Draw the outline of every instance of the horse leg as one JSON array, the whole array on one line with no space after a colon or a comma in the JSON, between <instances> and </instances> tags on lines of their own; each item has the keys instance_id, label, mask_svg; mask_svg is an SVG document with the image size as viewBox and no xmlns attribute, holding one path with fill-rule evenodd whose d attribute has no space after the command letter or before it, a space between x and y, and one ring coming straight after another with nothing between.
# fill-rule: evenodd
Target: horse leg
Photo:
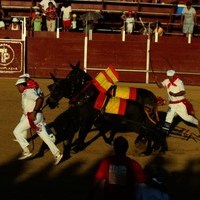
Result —
<instances>
[{"instance_id":1,"label":"horse leg","mask_svg":"<svg viewBox=\"0 0 200 200\"><path fill-rule=\"evenodd\" d=\"M116 136L117 131L113 130L111 130L110 132L110 136L111 137L107 138L107 142L108 144L112 144L112 143L114 139L115 134Z\"/></svg>"},{"instance_id":2,"label":"horse leg","mask_svg":"<svg viewBox=\"0 0 200 200\"><path fill-rule=\"evenodd\" d=\"M110 144L112 144L113 139L116 132L112 131L109 132L110 136L108 137L107 138L105 134L110 130L107 128L103 128L105 129L101 129L99 133L100 133L100 134L103 138L105 142L105 143Z\"/></svg>"},{"instance_id":3,"label":"horse leg","mask_svg":"<svg viewBox=\"0 0 200 200\"><path fill-rule=\"evenodd\" d=\"M35 158L43 157L44 155L45 150L49 149L47 148L49 147L45 144L47 143L42 142L42 143L39 149L38 153L37 153L32 157Z\"/></svg>"},{"instance_id":4,"label":"horse leg","mask_svg":"<svg viewBox=\"0 0 200 200\"><path fill-rule=\"evenodd\" d=\"M152 144L152 140L149 138L147 138L147 145L146 150L142 153L147 156L150 155L151 155L152 151L153 151Z\"/></svg>"},{"instance_id":5,"label":"horse leg","mask_svg":"<svg viewBox=\"0 0 200 200\"><path fill-rule=\"evenodd\" d=\"M78 131L79 127L80 126L75 125L74 127L73 125L68 128L71 128L65 131L68 133L68 137L63 141L63 159L66 160L70 158L70 152L72 148L73 139L76 132Z\"/></svg>"},{"instance_id":6,"label":"horse leg","mask_svg":"<svg viewBox=\"0 0 200 200\"><path fill-rule=\"evenodd\" d=\"M161 148L160 152L165 153L165 151L168 151L168 146L167 141L166 139L169 134L171 130L171 124L166 122L165 122L161 130Z\"/></svg>"},{"instance_id":7,"label":"horse leg","mask_svg":"<svg viewBox=\"0 0 200 200\"><path fill-rule=\"evenodd\" d=\"M168 143L167 145L166 135L162 134L161 139L161 150L158 152L162 153L166 153L164 152L168 151Z\"/></svg>"},{"instance_id":8,"label":"horse leg","mask_svg":"<svg viewBox=\"0 0 200 200\"><path fill-rule=\"evenodd\" d=\"M72 144L72 140L70 139L66 140L64 140L63 143L63 160L66 160L70 158L70 152Z\"/></svg>"},{"instance_id":9,"label":"horse leg","mask_svg":"<svg viewBox=\"0 0 200 200\"><path fill-rule=\"evenodd\" d=\"M93 123L93 121L88 122L90 123L84 123L80 124L82 125L80 129L78 139L77 138L76 143L71 149L71 153L78 153L78 152L83 150L83 148L84 150L86 146L85 143L85 139L87 136L87 135L90 131L92 127Z\"/></svg>"},{"instance_id":10,"label":"horse leg","mask_svg":"<svg viewBox=\"0 0 200 200\"><path fill-rule=\"evenodd\" d=\"M103 137L104 142L110 144L109 141L109 140L106 136L105 134L108 132L104 130L105 131L100 130L99 134Z\"/></svg>"}]
</instances>

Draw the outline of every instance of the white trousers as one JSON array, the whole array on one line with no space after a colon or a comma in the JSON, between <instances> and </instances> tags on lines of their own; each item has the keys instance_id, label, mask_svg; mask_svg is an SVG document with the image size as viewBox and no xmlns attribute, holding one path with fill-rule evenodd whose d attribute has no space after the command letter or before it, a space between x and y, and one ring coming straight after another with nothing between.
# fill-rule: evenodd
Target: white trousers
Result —
<instances>
[{"instance_id":1,"label":"white trousers","mask_svg":"<svg viewBox=\"0 0 200 200\"><path fill-rule=\"evenodd\" d=\"M131 23L127 23L127 25L126 29L127 33L132 33L133 31L133 25L135 24Z\"/></svg>"},{"instance_id":2,"label":"white trousers","mask_svg":"<svg viewBox=\"0 0 200 200\"><path fill-rule=\"evenodd\" d=\"M46 20L47 30L51 32L55 32L56 26L56 20Z\"/></svg>"},{"instance_id":3,"label":"white trousers","mask_svg":"<svg viewBox=\"0 0 200 200\"><path fill-rule=\"evenodd\" d=\"M193 116L188 114L186 107L181 101L180 103L174 104L169 104L169 109L167 113L165 121L169 123L172 123L174 117L178 115L179 116L184 120L193 124L198 125L198 120L194 117Z\"/></svg>"},{"instance_id":4,"label":"white trousers","mask_svg":"<svg viewBox=\"0 0 200 200\"><path fill-rule=\"evenodd\" d=\"M29 144L26 138L27 138L27 132L30 128L30 125L28 119L26 115L22 115L20 121L16 127L13 132L18 142L22 149L25 149ZM35 124L40 127L40 130L36 132L40 137L47 145L54 156L57 156L60 152L60 151L52 141L50 137L46 131L46 130L44 122L42 113L37 113L36 117Z\"/></svg>"}]
</instances>

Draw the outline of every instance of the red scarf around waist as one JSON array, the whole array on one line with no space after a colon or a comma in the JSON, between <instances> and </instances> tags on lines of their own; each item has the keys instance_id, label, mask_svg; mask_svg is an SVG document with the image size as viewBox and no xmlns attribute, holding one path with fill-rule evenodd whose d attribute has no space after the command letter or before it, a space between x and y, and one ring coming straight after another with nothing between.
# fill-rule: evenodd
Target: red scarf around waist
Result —
<instances>
[{"instance_id":1,"label":"red scarf around waist","mask_svg":"<svg viewBox=\"0 0 200 200\"><path fill-rule=\"evenodd\" d=\"M35 130L35 131L39 131L40 130L40 126L39 128L30 117L30 116L32 112L28 112L27 115L28 120L31 128ZM40 110L39 112L41 112Z\"/></svg>"},{"instance_id":2,"label":"red scarf around waist","mask_svg":"<svg viewBox=\"0 0 200 200\"><path fill-rule=\"evenodd\" d=\"M190 102L190 101L186 99L181 99L183 100L175 101L169 101L169 104L177 104L182 102L186 107L188 114L193 115L194 117L195 113L193 106Z\"/></svg>"}]
</instances>

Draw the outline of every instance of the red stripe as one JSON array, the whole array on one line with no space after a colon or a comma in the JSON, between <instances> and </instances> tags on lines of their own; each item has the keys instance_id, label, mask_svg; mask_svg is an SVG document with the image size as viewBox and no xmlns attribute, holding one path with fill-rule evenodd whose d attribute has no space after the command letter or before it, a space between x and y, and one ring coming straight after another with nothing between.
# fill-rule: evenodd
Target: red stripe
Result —
<instances>
[{"instance_id":1,"label":"red stripe","mask_svg":"<svg viewBox=\"0 0 200 200\"><path fill-rule=\"evenodd\" d=\"M133 87L130 87L130 91L129 98L131 100L136 100L137 94L137 89Z\"/></svg>"},{"instance_id":2,"label":"red stripe","mask_svg":"<svg viewBox=\"0 0 200 200\"><path fill-rule=\"evenodd\" d=\"M111 76L107 76L109 75L104 71L102 72L108 82L113 83L113 80L109 77Z\"/></svg>"},{"instance_id":3,"label":"red stripe","mask_svg":"<svg viewBox=\"0 0 200 200\"><path fill-rule=\"evenodd\" d=\"M100 92L105 93L106 93L106 91L100 84L96 79L92 79L94 80L92 81L95 86Z\"/></svg>"},{"instance_id":4,"label":"red stripe","mask_svg":"<svg viewBox=\"0 0 200 200\"><path fill-rule=\"evenodd\" d=\"M124 115L125 113L126 108L127 104L127 100L120 98L120 103L118 113L120 115Z\"/></svg>"},{"instance_id":5,"label":"red stripe","mask_svg":"<svg viewBox=\"0 0 200 200\"><path fill-rule=\"evenodd\" d=\"M119 80L119 73L115 70L114 66L110 66L107 68L110 68L113 73L118 80Z\"/></svg>"},{"instance_id":6,"label":"red stripe","mask_svg":"<svg viewBox=\"0 0 200 200\"><path fill-rule=\"evenodd\" d=\"M102 93L100 93L97 98L94 105L94 108L98 110L101 110L104 104L106 97L106 95Z\"/></svg>"}]
</instances>

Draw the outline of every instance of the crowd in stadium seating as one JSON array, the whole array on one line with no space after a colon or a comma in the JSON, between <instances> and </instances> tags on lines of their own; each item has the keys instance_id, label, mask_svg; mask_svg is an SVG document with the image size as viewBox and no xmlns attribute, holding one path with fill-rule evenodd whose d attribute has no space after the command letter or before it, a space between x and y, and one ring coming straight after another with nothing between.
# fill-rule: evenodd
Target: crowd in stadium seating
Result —
<instances>
[{"instance_id":1,"label":"crowd in stadium seating","mask_svg":"<svg viewBox=\"0 0 200 200\"><path fill-rule=\"evenodd\" d=\"M77 30L78 26L77 21L77 14L72 11L70 0L64 0L58 4L53 0L42 0L31 8L31 13L29 18L27 18L27 25L29 30L36 31L47 31L54 32L56 31L56 27L63 31ZM119 25L121 23L121 28L125 28L127 33L132 34L136 28L135 24L137 19L134 18L134 11L128 11L122 14L121 19L119 19ZM4 14L3 9L0 9L0 29L20 30L21 26L21 19L14 17L11 19L9 24L6 24L3 19ZM181 26L183 26L186 18L190 15L192 15L192 19L190 20L193 24L189 32L192 33L195 26L197 22L195 9L191 5L192 14L189 12L185 12L186 8L184 10L184 15L182 15ZM174 3L178 4L179 0L142 0L139 2L158 3ZM87 23L88 27L94 28L93 20L88 20ZM158 19L151 28L155 29L158 24L163 25ZM141 34L148 30L144 26L139 31ZM184 27L183 33L187 35L186 24ZM81 26L84 28L85 21L81 20ZM193 0L192 3L194 4L198 4L197 0ZM187 0L180 1L185 4L187 3ZM162 26L162 34L159 34L160 36L163 35L164 31ZM98 20L94 23L98 24ZM124 1L130 1L126 0ZM125 0L120 0L123 1Z\"/></svg>"}]
</instances>

